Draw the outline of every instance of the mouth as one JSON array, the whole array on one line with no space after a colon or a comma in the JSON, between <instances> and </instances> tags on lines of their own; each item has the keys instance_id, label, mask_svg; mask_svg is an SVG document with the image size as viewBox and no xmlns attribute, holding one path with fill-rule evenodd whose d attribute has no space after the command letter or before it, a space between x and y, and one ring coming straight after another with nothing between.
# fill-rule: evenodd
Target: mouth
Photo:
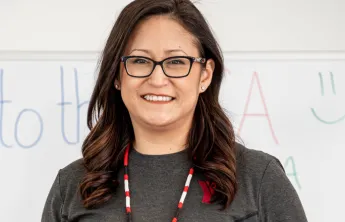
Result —
<instances>
[{"instance_id":1,"label":"mouth","mask_svg":"<svg viewBox=\"0 0 345 222\"><path fill-rule=\"evenodd\" d=\"M142 95L141 98L142 98L146 101L156 103L168 103L174 100L175 100L175 98L170 96L165 95L161 95L145 94L147 95Z\"/></svg>"}]
</instances>

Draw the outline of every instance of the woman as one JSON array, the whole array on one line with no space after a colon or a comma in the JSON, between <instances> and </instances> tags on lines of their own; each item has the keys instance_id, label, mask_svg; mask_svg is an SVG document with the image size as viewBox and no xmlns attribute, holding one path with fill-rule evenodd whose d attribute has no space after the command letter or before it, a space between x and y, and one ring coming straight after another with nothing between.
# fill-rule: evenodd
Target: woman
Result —
<instances>
[{"instance_id":1,"label":"woman","mask_svg":"<svg viewBox=\"0 0 345 222\"><path fill-rule=\"evenodd\" d=\"M123 9L115 24L104 49L100 65L100 71L91 99L88 112L88 124L90 131L82 146L83 157L60 170L48 196L43 212L42 221L46 222L67 221L132 221L136 222L147 221L178 221L199 222L203 221L224 222L284 221L303 222L307 220L297 194L286 176L278 159L263 152L248 149L236 143L233 128L218 102L219 91L223 75L223 58L217 43L204 18L194 5L188 0L136 0Z\"/></svg>"}]
</instances>

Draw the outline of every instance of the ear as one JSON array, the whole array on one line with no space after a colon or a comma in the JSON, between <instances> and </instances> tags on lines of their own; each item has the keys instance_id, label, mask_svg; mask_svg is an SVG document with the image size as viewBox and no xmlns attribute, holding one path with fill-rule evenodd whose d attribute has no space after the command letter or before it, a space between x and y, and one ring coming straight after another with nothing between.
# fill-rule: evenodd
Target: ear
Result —
<instances>
[{"instance_id":1,"label":"ear","mask_svg":"<svg viewBox=\"0 0 345 222\"><path fill-rule=\"evenodd\" d=\"M121 88L120 81L117 79L115 79L114 84L115 89L120 90Z\"/></svg>"},{"instance_id":2,"label":"ear","mask_svg":"<svg viewBox=\"0 0 345 222\"><path fill-rule=\"evenodd\" d=\"M210 85L212 80L213 74L215 67L215 63L213 59L208 59L206 62L205 68L203 68L200 80L199 88L199 92L201 93L207 90L208 86Z\"/></svg>"}]
</instances>

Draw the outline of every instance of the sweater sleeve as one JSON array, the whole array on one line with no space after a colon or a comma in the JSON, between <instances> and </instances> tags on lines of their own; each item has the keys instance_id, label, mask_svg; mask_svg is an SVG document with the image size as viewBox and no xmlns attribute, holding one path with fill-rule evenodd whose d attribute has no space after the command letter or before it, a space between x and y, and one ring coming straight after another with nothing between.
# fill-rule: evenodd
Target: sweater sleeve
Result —
<instances>
[{"instance_id":1,"label":"sweater sleeve","mask_svg":"<svg viewBox=\"0 0 345 222\"><path fill-rule=\"evenodd\" d=\"M48 195L44 206L42 215L41 220L41 222L62 222L62 220L63 222L61 210L62 212L63 201L61 197L60 186L60 171L59 171L52 185Z\"/></svg>"},{"instance_id":2,"label":"sweater sleeve","mask_svg":"<svg viewBox=\"0 0 345 222\"><path fill-rule=\"evenodd\" d=\"M261 185L259 192L258 198L259 212L260 222L307 222L307 220L303 207L296 191L286 175L283 167L278 159L274 159L269 162L265 171L262 178Z\"/></svg>"}]
</instances>

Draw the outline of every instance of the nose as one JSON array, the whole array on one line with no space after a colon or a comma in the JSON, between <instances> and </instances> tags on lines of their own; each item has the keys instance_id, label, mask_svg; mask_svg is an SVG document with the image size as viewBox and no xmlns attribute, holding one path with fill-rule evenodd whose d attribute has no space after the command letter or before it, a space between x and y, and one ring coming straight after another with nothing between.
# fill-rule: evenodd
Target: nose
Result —
<instances>
[{"instance_id":1,"label":"nose","mask_svg":"<svg viewBox=\"0 0 345 222\"><path fill-rule=\"evenodd\" d=\"M157 87L161 87L167 85L169 81L169 78L164 74L162 66L158 65L157 64L153 71L151 75L149 76L148 83L152 85L153 86Z\"/></svg>"}]
</instances>

